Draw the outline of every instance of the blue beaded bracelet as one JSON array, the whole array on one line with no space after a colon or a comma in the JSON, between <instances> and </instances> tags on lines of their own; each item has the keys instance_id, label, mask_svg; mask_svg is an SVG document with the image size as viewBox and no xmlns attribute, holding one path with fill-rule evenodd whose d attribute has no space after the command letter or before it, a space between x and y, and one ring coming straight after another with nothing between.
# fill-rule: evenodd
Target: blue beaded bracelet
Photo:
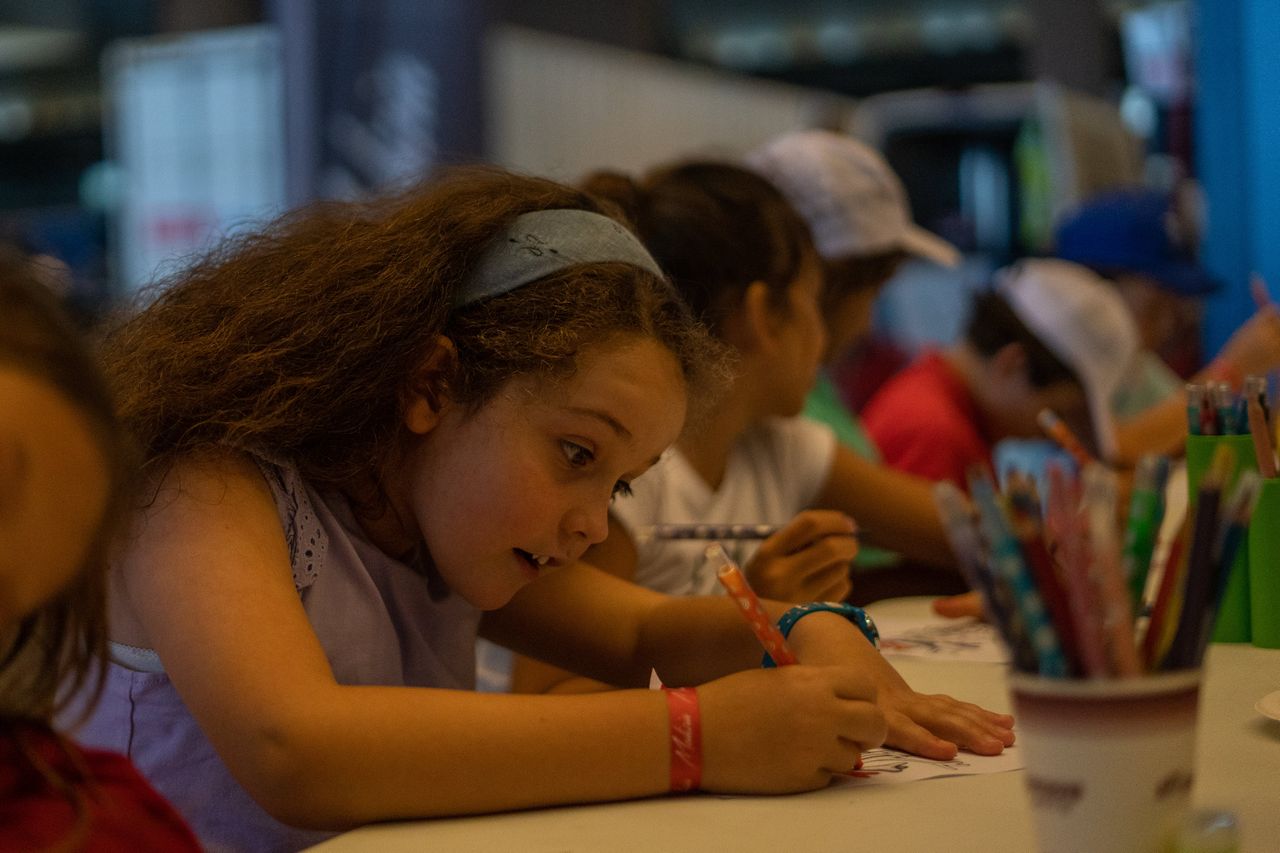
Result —
<instances>
[{"instance_id":1,"label":"blue beaded bracelet","mask_svg":"<svg viewBox=\"0 0 1280 853\"><path fill-rule=\"evenodd\" d=\"M784 638L788 636L796 623L805 616L817 612L832 612L842 616L852 623L867 639L875 648L879 649L879 633L874 622L864 609L847 603L825 602L813 602L793 607L783 614L778 623L778 628ZM765 652L762 662L763 668L772 668L777 665L769 654Z\"/></svg>"}]
</instances>

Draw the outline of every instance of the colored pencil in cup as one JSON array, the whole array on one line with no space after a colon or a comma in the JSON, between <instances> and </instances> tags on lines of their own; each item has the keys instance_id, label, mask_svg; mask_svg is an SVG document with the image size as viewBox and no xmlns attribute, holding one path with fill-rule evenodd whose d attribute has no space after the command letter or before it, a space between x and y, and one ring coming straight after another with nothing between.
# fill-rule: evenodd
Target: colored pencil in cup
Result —
<instances>
[{"instance_id":1,"label":"colored pencil in cup","mask_svg":"<svg viewBox=\"0 0 1280 853\"><path fill-rule=\"evenodd\" d=\"M1170 624L1176 624L1178 608L1175 591L1184 582L1192 527L1192 518L1188 514L1173 548L1171 548L1159 577L1160 582L1150 606L1150 614L1136 639L1140 644L1140 657L1146 670L1158 669L1168 637Z\"/></svg>"},{"instance_id":2,"label":"colored pencil in cup","mask_svg":"<svg viewBox=\"0 0 1280 853\"><path fill-rule=\"evenodd\" d=\"M1164 490L1168 479L1169 465L1166 456L1146 455L1140 459L1135 473L1123 546L1122 566L1129 588L1131 601L1135 609L1140 608L1151 561L1164 512Z\"/></svg>"},{"instance_id":3,"label":"colored pencil in cup","mask_svg":"<svg viewBox=\"0 0 1280 853\"><path fill-rule=\"evenodd\" d=\"M1240 546L1247 535L1248 526L1261 493L1261 480L1258 474L1250 469L1241 473L1231 498L1224 512L1222 522L1223 529L1215 548L1213 557L1214 569L1209 601L1202 616L1199 637L1193 653L1192 665L1199 666L1203 659L1221 604L1231 569Z\"/></svg>"},{"instance_id":4,"label":"colored pencil in cup","mask_svg":"<svg viewBox=\"0 0 1280 853\"><path fill-rule=\"evenodd\" d=\"M1013 602L1025 626L1036 656L1038 673L1052 677L1067 677L1068 666L1058 637L1004 511L1000 506L992 481L983 471L970 475L970 494L978 512L980 528L990 550L990 560L998 576L1007 582L1013 594Z\"/></svg>"},{"instance_id":5,"label":"colored pencil in cup","mask_svg":"<svg viewBox=\"0 0 1280 853\"><path fill-rule=\"evenodd\" d=\"M1038 663L1007 584L993 572L978 530L974 511L961 490L949 481L942 481L934 485L934 496L948 539L966 582L981 597L988 620L996 627L1009 647L1017 666L1025 671L1034 671Z\"/></svg>"},{"instance_id":6,"label":"colored pencil in cup","mask_svg":"<svg viewBox=\"0 0 1280 853\"><path fill-rule=\"evenodd\" d=\"M1263 478L1270 479L1275 477L1277 473L1274 452L1271 442L1270 432L1267 426L1265 414L1256 397L1251 397L1246 401L1249 430L1251 435L1257 459L1258 470Z\"/></svg>"},{"instance_id":7,"label":"colored pencil in cup","mask_svg":"<svg viewBox=\"0 0 1280 853\"><path fill-rule=\"evenodd\" d=\"M1187 403L1187 413L1188 431L1190 435L1203 435L1203 427L1201 412L1205 391L1204 386L1198 383L1188 383L1185 388Z\"/></svg>"},{"instance_id":8,"label":"colored pencil in cup","mask_svg":"<svg viewBox=\"0 0 1280 853\"><path fill-rule=\"evenodd\" d=\"M792 665L798 662L794 654L736 564L729 557L722 545L716 543L706 547L706 558L719 580L739 608L762 647L778 666Z\"/></svg>"},{"instance_id":9,"label":"colored pencil in cup","mask_svg":"<svg viewBox=\"0 0 1280 853\"><path fill-rule=\"evenodd\" d=\"M1199 487L1192 529L1193 537L1183 588L1183 604L1165 664L1167 668L1181 668L1191 666L1198 652L1204 618L1209 611L1216 593L1216 578L1218 574L1215 557L1220 557L1225 530L1224 524L1230 519L1231 507L1219 511L1225 500L1224 493L1235 467L1235 454L1228 446L1222 446L1215 449L1209 468Z\"/></svg>"},{"instance_id":10,"label":"colored pencil in cup","mask_svg":"<svg viewBox=\"0 0 1280 853\"><path fill-rule=\"evenodd\" d=\"M1084 469L1084 507L1093 564L1091 572L1102 608L1100 624L1103 646L1106 652L1110 674L1122 677L1139 676L1141 667L1133 641L1132 607L1122 573L1120 550L1115 531L1116 503L1116 486L1114 473L1097 463Z\"/></svg>"},{"instance_id":11,"label":"colored pencil in cup","mask_svg":"<svg viewBox=\"0 0 1280 853\"><path fill-rule=\"evenodd\" d=\"M1095 587L1089 579L1088 529L1079 509L1083 500L1079 480L1061 465L1051 464L1049 468L1048 521L1056 543L1055 557L1060 568L1059 576L1067 597L1069 611L1073 626L1080 672L1087 677L1103 677L1108 671L1106 652L1102 638L1101 617L1101 603Z\"/></svg>"},{"instance_id":12,"label":"colored pencil in cup","mask_svg":"<svg viewBox=\"0 0 1280 853\"><path fill-rule=\"evenodd\" d=\"M1011 480L1007 492L1007 505L1010 525L1018 541L1026 564L1031 573L1059 639L1069 672L1078 672L1080 668L1080 655L1066 590L1059 578L1044 540L1041 508L1039 498L1035 491L1034 481L1022 483Z\"/></svg>"}]
</instances>

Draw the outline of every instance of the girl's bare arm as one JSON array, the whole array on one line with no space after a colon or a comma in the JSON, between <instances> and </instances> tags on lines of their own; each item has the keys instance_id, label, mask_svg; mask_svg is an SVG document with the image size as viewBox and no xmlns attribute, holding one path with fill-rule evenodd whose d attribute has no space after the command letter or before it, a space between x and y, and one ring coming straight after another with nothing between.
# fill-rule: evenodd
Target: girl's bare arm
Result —
<instances>
[{"instance_id":1,"label":"girl's bare arm","mask_svg":"<svg viewBox=\"0 0 1280 853\"><path fill-rule=\"evenodd\" d=\"M552 804L616 799L663 793L669 782L667 711L662 693L632 689L585 696L508 696L425 688L344 686L337 684L293 586L285 542L268 487L251 461L231 456L179 465L166 476L157 500L137 528L121 567L127 596L175 687L237 780L269 812L286 823L315 828L343 828L374 820L485 812ZM701 687L705 763L704 786L712 790L773 791L798 790L824 785L833 770L848 769L858 750L883 738L884 719L867 699L875 692L851 667L793 667L794 672L748 672ZM636 633L653 607L595 601L597 609L621 617L595 641L607 649L602 661L628 647L647 657L650 640ZM548 605L569 604L558 612L571 619L582 612L570 573L550 586L562 588L524 620L544 627L553 620ZM658 643L671 642L671 632L659 631ZM672 678L701 674L696 667Z\"/></svg>"},{"instance_id":2,"label":"girl's bare arm","mask_svg":"<svg viewBox=\"0 0 1280 853\"><path fill-rule=\"evenodd\" d=\"M899 552L912 559L940 567L955 567L955 559L948 543L932 497L932 486L928 481L866 459L839 445L830 475L814 506L840 510L853 517L864 532L863 538L870 543Z\"/></svg>"}]
</instances>

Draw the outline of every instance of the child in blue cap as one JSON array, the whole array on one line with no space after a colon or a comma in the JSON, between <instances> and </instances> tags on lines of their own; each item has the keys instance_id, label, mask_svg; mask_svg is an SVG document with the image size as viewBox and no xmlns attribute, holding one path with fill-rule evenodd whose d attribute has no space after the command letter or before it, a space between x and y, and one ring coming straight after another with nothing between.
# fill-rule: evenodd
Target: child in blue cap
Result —
<instances>
[{"instance_id":1,"label":"child in blue cap","mask_svg":"<svg viewBox=\"0 0 1280 853\"><path fill-rule=\"evenodd\" d=\"M1112 410L1118 421L1119 461L1134 461L1145 452L1180 453L1186 432L1184 380L1164 359L1177 360L1179 349L1199 339L1199 299L1220 289L1221 285L1194 257L1198 231L1196 219L1174 196L1148 188L1128 187L1099 194L1066 214L1055 231L1056 256L1088 267L1112 282L1129 307L1139 329L1142 350L1130 372L1112 397ZM1191 378L1198 381L1226 381L1238 390L1246 374L1267 372L1280 366L1280 313L1271 305L1263 307L1233 335L1216 358ZM1192 353L1192 370L1200 360Z\"/></svg>"}]
</instances>

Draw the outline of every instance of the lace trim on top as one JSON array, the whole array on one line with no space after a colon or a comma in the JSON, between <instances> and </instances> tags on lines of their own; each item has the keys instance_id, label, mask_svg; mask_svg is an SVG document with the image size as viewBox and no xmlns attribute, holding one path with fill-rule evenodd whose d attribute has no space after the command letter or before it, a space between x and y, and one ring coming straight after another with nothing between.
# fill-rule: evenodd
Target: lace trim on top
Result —
<instances>
[{"instance_id":1,"label":"lace trim on top","mask_svg":"<svg viewBox=\"0 0 1280 853\"><path fill-rule=\"evenodd\" d=\"M289 552L293 582L299 593L315 582L327 552L328 538L315 513L301 476L294 467L286 463L273 461L254 454L254 459L270 487L281 518ZM163 673L165 668L155 650L111 641L108 645L112 661L130 670L147 673Z\"/></svg>"},{"instance_id":2,"label":"lace trim on top","mask_svg":"<svg viewBox=\"0 0 1280 853\"><path fill-rule=\"evenodd\" d=\"M110 641L108 645L111 661L132 671L148 673L163 673L164 669L158 653L151 649Z\"/></svg>"},{"instance_id":3,"label":"lace trim on top","mask_svg":"<svg viewBox=\"0 0 1280 853\"><path fill-rule=\"evenodd\" d=\"M328 546L328 537L316 515L302 477L294 466L258 457L254 457L273 493L283 524L295 587L300 593L314 582L323 566Z\"/></svg>"}]
</instances>

